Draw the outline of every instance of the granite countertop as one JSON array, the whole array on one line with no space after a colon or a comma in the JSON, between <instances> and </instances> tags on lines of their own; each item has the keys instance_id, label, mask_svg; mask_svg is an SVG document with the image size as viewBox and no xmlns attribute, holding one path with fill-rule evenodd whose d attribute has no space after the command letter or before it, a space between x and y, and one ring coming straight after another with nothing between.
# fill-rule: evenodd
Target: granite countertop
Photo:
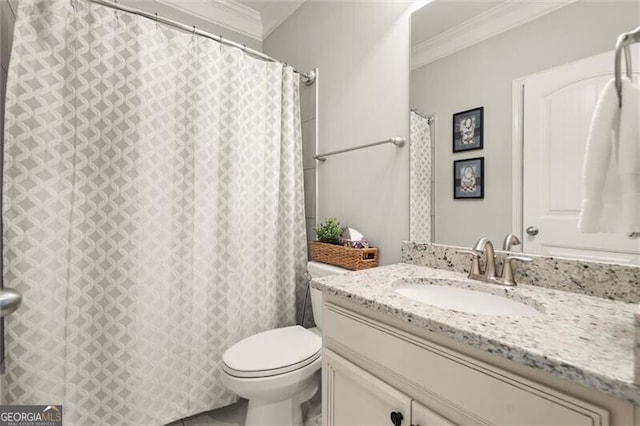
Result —
<instances>
[{"instance_id":1,"label":"granite countertop","mask_svg":"<svg viewBox=\"0 0 640 426\"><path fill-rule=\"evenodd\" d=\"M634 360L635 339L634 316L637 305L556 290L520 284L516 287L508 287L469 280L464 274L403 263L311 280L311 286L341 299L376 311L524 365L535 368L607 394L622 398L640 405L640 387L634 383ZM398 286L429 284L449 285L476 290L513 299L535 308L541 315L520 317L504 317L474 314L435 307L409 299L394 291Z\"/></svg>"}]
</instances>

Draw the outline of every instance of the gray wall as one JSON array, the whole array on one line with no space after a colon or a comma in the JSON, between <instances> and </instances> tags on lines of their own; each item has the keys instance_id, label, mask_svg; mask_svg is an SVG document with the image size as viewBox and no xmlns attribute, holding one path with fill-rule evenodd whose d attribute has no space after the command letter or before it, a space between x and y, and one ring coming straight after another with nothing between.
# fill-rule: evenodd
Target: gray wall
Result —
<instances>
[{"instance_id":1,"label":"gray wall","mask_svg":"<svg viewBox=\"0 0 640 426\"><path fill-rule=\"evenodd\" d=\"M437 113L435 144L435 242L469 247L481 236L489 237L493 242L500 242L511 229L512 210L511 155L512 80L537 72L613 49L617 36L638 26L638 2L579 2L565 7L526 24L415 70L411 74L411 107L426 113ZM452 194L452 160L485 156L486 182L485 200L454 200ZM452 114L484 105L484 149L465 153L451 154Z\"/></svg>"},{"instance_id":2,"label":"gray wall","mask_svg":"<svg viewBox=\"0 0 640 426\"><path fill-rule=\"evenodd\" d=\"M315 67L319 67L318 95L318 131L317 150L321 153L381 140L394 136L408 137L408 83L410 2L306 2L264 41L264 51L305 71ZM392 145L387 145L329 157L326 162L317 164L318 221L335 216L344 224L358 229L376 246L380 248L380 264L399 262L401 241L408 239L408 146L397 148Z\"/></svg>"}]
</instances>

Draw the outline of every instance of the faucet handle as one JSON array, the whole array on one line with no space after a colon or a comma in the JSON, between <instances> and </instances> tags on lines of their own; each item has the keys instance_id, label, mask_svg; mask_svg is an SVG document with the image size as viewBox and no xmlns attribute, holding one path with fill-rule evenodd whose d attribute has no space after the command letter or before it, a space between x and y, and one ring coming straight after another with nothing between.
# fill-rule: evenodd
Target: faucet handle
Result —
<instances>
[{"instance_id":1,"label":"faucet handle","mask_svg":"<svg viewBox=\"0 0 640 426\"><path fill-rule=\"evenodd\" d=\"M534 259L524 256L507 256L505 259L503 268L502 281L503 285L515 286L517 285L513 273L513 268L511 262L512 260L516 260L524 262L530 262Z\"/></svg>"},{"instance_id":2,"label":"faucet handle","mask_svg":"<svg viewBox=\"0 0 640 426\"><path fill-rule=\"evenodd\" d=\"M505 260L518 260L524 262L529 262L533 261L533 258L527 257L528 256L514 255L508 255L510 256L506 256Z\"/></svg>"},{"instance_id":3,"label":"faucet handle","mask_svg":"<svg viewBox=\"0 0 640 426\"><path fill-rule=\"evenodd\" d=\"M472 256L472 261L470 270L468 275L469 277L481 275L479 260L483 253L477 250L473 249L460 249L455 252L459 254L468 254Z\"/></svg>"},{"instance_id":4,"label":"faucet handle","mask_svg":"<svg viewBox=\"0 0 640 426\"><path fill-rule=\"evenodd\" d=\"M462 254L467 254L471 255L475 258L480 258L482 254L480 251L472 249L459 249L455 251L457 252L455 253Z\"/></svg>"}]
</instances>

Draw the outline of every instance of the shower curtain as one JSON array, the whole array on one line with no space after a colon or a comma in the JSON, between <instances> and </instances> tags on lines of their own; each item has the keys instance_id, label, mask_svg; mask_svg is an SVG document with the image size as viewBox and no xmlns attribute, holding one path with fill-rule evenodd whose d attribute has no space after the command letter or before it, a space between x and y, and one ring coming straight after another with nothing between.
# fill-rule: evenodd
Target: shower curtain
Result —
<instances>
[{"instance_id":1,"label":"shower curtain","mask_svg":"<svg viewBox=\"0 0 640 426\"><path fill-rule=\"evenodd\" d=\"M78 0L35 0L20 2L7 88L3 197L4 284L23 293L23 306L6 320L7 404L63 404L65 425L159 425L236 401L220 382L221 353L233 343L258 331L296 323L296 295L304 294L306 258L298 77L289 66L253 59L237 49L157 24L151 20Z\"/></svg>"},{"instance_id":2,"label":"shower curtain","mask_svg":"<svg viewBox=\"0 0 640 426\"><path fill-rule=\"evenodd\" d=\"M410 111L410 237L412 241L427 242L432 242L431 216L432 172L431 156L432 152L431 139L431 127L429 120L414 111Z\"/></svg>"}]
</instances>

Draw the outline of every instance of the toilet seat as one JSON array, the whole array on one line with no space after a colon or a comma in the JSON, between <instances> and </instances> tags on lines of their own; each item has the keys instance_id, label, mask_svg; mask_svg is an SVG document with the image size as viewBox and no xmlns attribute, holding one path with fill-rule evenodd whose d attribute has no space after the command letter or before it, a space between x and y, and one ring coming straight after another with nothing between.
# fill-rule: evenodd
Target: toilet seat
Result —
<instances>
[{"instance_id":1,"label":"toilet seat","mask_svg":"<svg viewBox=\"0 0 640 426\"><path fill-rule=\"evenodd\" d=\"M291 326L270 330L248 337L230 347L223 355L223 370L228 374L235 377L248 378L271 377L300 369L312 363L321 356L321 337L314 333L300 326Z\"/></svg>"}]
</instances>

